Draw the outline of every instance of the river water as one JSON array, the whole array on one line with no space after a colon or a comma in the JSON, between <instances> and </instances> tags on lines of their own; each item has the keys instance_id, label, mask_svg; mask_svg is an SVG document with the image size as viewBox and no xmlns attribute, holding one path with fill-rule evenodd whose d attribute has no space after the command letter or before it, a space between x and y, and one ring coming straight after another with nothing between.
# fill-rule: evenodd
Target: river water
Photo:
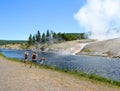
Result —
<instances>
[{"instance_id":1,"label":"river water","mask_svg":"<svg viewBox=\"0 0 120 91\"><path fill-rule=\"evenodd\" d=\"M38 52L39 57L47 56L45 57L47 58L46 61L43 63L46 64L53 66L56 66L61 69L65 69L74 70L82 71L86 73L94 73L94 74L102 76L108 78L115 80L116 80L120 81L120 59L115 58L113 59L114 58L101 57L93 56L73 55L68 55L56 53L50 53L42 52ZM24 60L24 54L25 50L16 50L4 49L0 49L4 56L5 55L7 57L14 58L22 60ZM31 57L32 51L29 51L29 60L31 60Z\"/></svg>"}]
</instances>

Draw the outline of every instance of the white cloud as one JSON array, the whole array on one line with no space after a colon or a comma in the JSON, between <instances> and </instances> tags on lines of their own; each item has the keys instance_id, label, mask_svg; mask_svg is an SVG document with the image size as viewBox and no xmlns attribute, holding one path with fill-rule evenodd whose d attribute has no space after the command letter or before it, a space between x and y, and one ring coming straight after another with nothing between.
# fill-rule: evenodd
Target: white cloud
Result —
<instances>
[{"instance_id":1,"label":"white cloud","mask_svg":"<svg viewBox=\"0 0 120 91\"><path fill-rule=\"evenodd\" d=\"M74 18L79 22L80 26L84 27L86 31L86 32L90 31L92 35L91 34L90 38L101 39L106 39L120 37L120 4L120 0L87 0L86 4L81 8L80 9L75 15L74 13ZM119 30L113 29L115 28L119 29Z\"/></svg>"}]
</instances>

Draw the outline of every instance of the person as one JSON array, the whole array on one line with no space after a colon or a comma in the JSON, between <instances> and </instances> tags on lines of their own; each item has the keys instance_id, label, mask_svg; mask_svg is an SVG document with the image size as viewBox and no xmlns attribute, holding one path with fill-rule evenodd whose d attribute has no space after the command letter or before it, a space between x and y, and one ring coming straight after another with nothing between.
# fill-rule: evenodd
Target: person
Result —
<instances>
[{"instance_id":1,"label":"person","mask_svg":"<svg viewBox=\"0 0 120 91\"><path fill-rule=\"evenodd\" d=\"M25 68L28 63L28 55L29 55L28 51L25 51L24 56L24 58Z\"/></svg>"},{"instance_id":2,"label":"person","mask_svg":"<svg viewBox=\"0 0 120 91\"><path fill-rule=\"evenodd\" d=\"M46 59L45 55L44 57L40 58L40 65L42 66L44 61L46 60Z\"/></svg>"},{"instance_id":3,"label":"person","mask_svg":"<svg viewBox=\"0 0 120 91\"><path fill-rule=\"evenodd\" d=\"M33 52L32 57L32 61L30 67L31 68L33 63L34 63L36 67L37 59L38 56L36 52Z\"/></svg>"}]
</instances>

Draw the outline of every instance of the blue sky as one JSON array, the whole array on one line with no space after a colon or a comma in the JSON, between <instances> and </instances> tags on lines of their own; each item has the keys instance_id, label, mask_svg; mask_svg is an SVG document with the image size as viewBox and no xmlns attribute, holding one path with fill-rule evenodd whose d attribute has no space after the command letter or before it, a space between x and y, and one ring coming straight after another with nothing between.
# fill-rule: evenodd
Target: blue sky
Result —
<instances>
[{"instance_id":1,"label":"blue sky","mask_svg":"<svg viewBox=\"0 0 120 91\"><path fill-rule=\"evenodd\" d=\"M77 21L75 20L74 15L74 14L78 12L81 7L86 3L86 0L0 0L0 39L9 40L27 40L29 36L30 32L32 34L36 34L38 30L42 33L45 32L46 32L47 29L51 30L55 32L64 32L69 33L67 32L74 33L80 33L85 31L81 28L80 27Z\"/></svg>"}]
</instances>

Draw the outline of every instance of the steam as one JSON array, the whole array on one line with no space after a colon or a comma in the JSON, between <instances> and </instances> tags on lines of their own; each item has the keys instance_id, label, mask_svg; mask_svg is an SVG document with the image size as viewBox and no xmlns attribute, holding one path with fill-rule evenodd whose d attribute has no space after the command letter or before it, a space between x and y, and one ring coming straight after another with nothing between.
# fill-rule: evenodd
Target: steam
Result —
<instances>
[{"instance_id":1,"label":"steam","mask_svg":"<svg viewBox=\"0 0 120 91\"><path fill-rule=\"evenodd\" d=\"M89 38L102 40L106 39L117 38L115 37L120 37L120 0L87 0L86 4L81 8L80 9L75 15L74 13L74 18L79 22L80 26L84 28L87 31L85 32L90 32L90 34Z\"/></svg>"}]
</instances>

